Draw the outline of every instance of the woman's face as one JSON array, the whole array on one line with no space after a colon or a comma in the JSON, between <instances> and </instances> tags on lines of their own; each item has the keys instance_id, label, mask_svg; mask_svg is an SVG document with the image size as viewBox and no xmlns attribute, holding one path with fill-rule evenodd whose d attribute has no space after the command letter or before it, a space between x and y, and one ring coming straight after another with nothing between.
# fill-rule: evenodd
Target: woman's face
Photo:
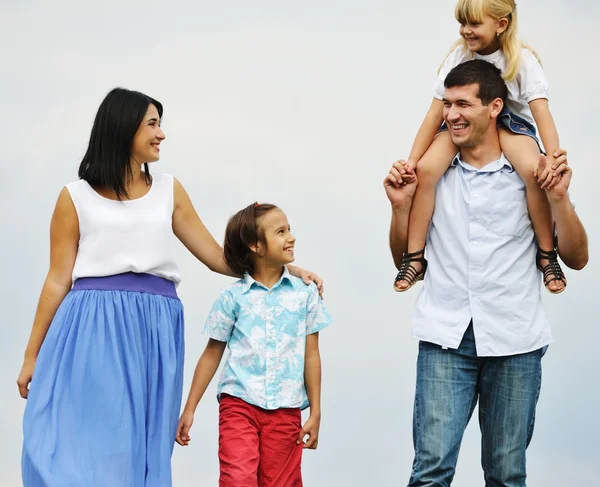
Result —
<instances>
[{"instance_id":1,"label":"woman's face","mask_svg":"<svg viewBox=\"0 0 600 487\"><path fill-rule=\"evenodd\" d=\"M139 164L158 161L160 157L160 143L166 138L160 126L160 117L157 109L154 104L150 104L142 122L138 128L133 140L132 151L132 159Z\"/></svg>"}]
</instances>

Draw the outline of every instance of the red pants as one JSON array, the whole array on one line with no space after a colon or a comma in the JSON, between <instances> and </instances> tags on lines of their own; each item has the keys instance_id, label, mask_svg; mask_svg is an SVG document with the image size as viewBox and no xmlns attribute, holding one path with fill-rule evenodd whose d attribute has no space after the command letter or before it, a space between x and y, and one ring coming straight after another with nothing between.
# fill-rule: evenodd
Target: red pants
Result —
<instances>
[{"instance_id":1,"label":"red pants","mask_svg":"<svg viewBox=\"0 0 600 487\"><path fill-rule=\"evenodd\" d=\"M298 408L291 409L265 410L235 397L223 394L221 398L219 410L219 433L220 487L302 487L301 462L303 444L297 445L296 441L301 429L301 414Z\"/></svg>"}]
</instances>

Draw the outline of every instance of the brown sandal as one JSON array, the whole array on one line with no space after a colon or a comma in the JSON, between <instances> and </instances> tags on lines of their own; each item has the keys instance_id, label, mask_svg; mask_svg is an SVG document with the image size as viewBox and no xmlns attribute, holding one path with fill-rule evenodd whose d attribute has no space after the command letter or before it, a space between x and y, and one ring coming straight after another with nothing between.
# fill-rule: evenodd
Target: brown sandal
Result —
<instances>
[{"instance_id":1,"label":"brown sandal","mask_svg":"<svg viewBox=\"0 0 600 487\"><path fill-rule=\"evenodd\" d=\"M404 292L411 288L415 284L419 281L423 280L427 267L427 261L424 257L424 249L421 250L413 253L404 253L402 263L394 282L394 290L397 292ZM400 289L395 286L397 282L403 280L409 283L408 288ZM418 272L411 263L414 262L419 262L422 264L422 268L421 272Z\"/></svg>"},{"instance_id":2,"label":"brown sandal","mask_svg":"<svg viewBox=\"0 0 600 487\"><path fill-rule=\"evenodd\" d=\"M549 292L553 294L558 294L564 291L567 285L566 279L558 260L557 250L546 251L539 249L536 257L538 269L543 273L544 285ZM558 290L552 290L549 288L549 284L554 281L563 281L564 287ZM544 266L539 262L543 259L548 259L549 263Z\"/></svg>"}]
</instances>

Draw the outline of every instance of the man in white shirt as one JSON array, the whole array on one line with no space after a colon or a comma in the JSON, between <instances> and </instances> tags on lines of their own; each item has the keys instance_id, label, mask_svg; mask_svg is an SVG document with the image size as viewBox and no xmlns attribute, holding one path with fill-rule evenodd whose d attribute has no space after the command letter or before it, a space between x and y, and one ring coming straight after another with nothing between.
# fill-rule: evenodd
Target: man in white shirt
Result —
<instances>
[{"instance_id":1,"label":"man in white shirt","mask_svg":"<svg viewBox=\"0 0 600 487\"><path fill-rule=\"evenodd\" d=\"M521 487L526 485L525 453L533 432L535 409L541 385L541 359L552 337L541 300L540 290L541 278L536 266L536 242L526 203L525 186L501 151L496 121L504 105L506 86L498 69L486 61L474 60L459 64L445 79L444 116L453 141L461 149L437 187L435 209L427 241L427 257L429 264L417 302L412 327L413 336L420 339L413 424L415 454L409 487L449 486L453 478L462 436L477 402L482 436L482 462L486 487ZM569 268L580 269L586 265L588 257L586 233L572 205L567 192L571 177L565 153L560 152L554 182L546 191L555 217L559 256ZM415 184L403 185L400 173L402 162L396 162L384 182L392 208L390 246L396 267L401 267L406 249L408 218Z\"/></svg>"}]
</instances>

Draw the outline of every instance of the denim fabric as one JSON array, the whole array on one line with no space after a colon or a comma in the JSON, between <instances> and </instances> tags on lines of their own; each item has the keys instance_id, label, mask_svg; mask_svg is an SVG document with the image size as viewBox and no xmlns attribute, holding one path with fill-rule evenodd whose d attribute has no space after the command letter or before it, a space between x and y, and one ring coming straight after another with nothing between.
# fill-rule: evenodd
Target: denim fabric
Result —
<instances>
[{"instance_id":1,"label":"denim fabric","mask_svg":"<svg viewBox=\"0 0 600 487\"><path fill-rule=\"evenodd\" d=\"M463 433L479 400L479 420L482 437L482 454L481 458L486 487L526 487L526 468L525 453L532 436L535 418L535 410L541 386L541 367L542 349L524 354L500 357L477 357L473 328L470 324L457 351L426 342L420 342L417 366L417 379L413 421L413 438L415 454L409 487L450 487L454 474Z\"/></svg>"}]
</instances>

